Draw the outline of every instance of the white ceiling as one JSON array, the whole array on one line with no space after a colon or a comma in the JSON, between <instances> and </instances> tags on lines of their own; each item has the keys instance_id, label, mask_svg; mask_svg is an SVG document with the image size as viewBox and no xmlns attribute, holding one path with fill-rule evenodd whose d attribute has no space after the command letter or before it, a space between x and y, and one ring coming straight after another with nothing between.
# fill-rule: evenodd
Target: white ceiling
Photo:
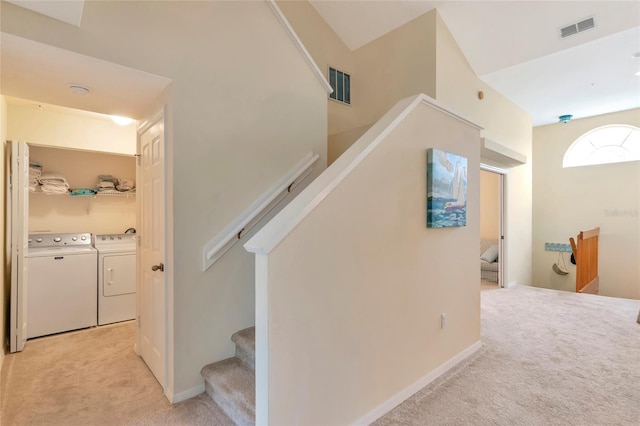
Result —
<instances>
[{"instance_id":1,"label":"white ceiling","mask_svg":"<svg viewBox=\"0 0 640 426\"><path fill-rule=\"evenodd\" d=\"M556 122L559 115L570 114L577 118L640 107L640 78L634 74L640 70L640 58L632 58L633 53L640 52L640 2L636 1L404 1L398 0L376 1L333 1L311 0L312 5L341 38L349 48L356 49L436 7L475 72L484 81L532 115L534 126ZM559 36L559 29L593 16L596 24L595 28L564 39Z\"/></svg>"},{"instance_id":2,"label":"white ceiling","mask_svg":"<svg viewBox=\"0 0 640 426\"><path fill-rule=\"evenodd\" d=\"M476 74L484 81L532 115L534 126L556 122L559 115L570 114L577 118L640 107L640 77L634 74L640 70L640 58L632 58L633 53L640 52L640 1L418 1L388 0L384 1L350 0L333 1L311 0L312 5L351 49L356 49L434 8L438 10ZM140 117L146 108L168 84L170 80L2 33L1 52L2 93L10 96L103 113ZM52 1L11 0L11 2L73 25L80 25L84 2L80 0ZM565 39L559 38L559 28L593 16L597 27ZM70 83L78 83L88 86L92 92L88 97L72 96L67 88Z\"/></svg>"},{"instance_id":3,"label":"white ceiling","mask_svg":"<svg viewBox=\"0 0 640 426\"><path fill-rule=\"evenodd\" d=\"M124 116L137 119L142 118L150 106L170 83L170 79L140 71L4 33L0 33L1 81L1 93L6 96L106 114ZM78 84L89 89L90 93L86 96L73 95L69 88L69 84Z\"/></svg>"}]
</instances>

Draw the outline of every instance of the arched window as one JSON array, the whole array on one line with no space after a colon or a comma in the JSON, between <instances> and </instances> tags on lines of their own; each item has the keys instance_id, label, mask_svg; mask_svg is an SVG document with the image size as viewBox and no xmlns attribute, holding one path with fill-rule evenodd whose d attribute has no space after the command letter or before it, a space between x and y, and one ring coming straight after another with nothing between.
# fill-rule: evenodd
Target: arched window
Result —
<instances>
[{"instance_id":1,"label":"arched window","mask_svg":"<svg viewBox=\"0 0 640 426\"><path fill-rule=\"evenodd\" d=\"M635 161L640 160L640 129L630 125L608 125L591 130L580 137L568 148L564 156L563 163L563 167L572 167L601 164Z\"/></svg>"}]
</instances>

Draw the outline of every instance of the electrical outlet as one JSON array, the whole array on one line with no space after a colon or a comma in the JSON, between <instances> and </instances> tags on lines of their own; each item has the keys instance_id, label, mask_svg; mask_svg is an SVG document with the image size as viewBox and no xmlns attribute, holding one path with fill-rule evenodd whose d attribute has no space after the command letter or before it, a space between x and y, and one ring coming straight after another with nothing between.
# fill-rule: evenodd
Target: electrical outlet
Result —
<instances>
[{"instance_id":1,"label":"electrical outlet","mask_svg":"<svg viewBox=\"0 0 640 426\"><path fill-rule=\"evenodd\" d=\"M441 328L444 329L446 327L447 323L447 315L446 313L442 313L441 316Z\"/></svg>"}]
</instances>

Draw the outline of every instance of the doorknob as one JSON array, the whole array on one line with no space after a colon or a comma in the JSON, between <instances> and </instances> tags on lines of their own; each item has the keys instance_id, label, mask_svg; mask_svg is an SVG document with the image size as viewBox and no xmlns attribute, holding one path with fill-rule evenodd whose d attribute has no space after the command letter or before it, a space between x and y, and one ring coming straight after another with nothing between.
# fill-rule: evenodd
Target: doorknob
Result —
<instances>
[{"instance_id":1,"label":"doorknob","mask_svg":"<svg viewBox=\"0 0 640 426\"><path fill-rule=\"evenodd\" d=\"M161 263L157 265L153 265L151 268L152 271L156 271L161 270L159 271L164 271L164 265L165 264Z\"/></svg>"}]
</instances>

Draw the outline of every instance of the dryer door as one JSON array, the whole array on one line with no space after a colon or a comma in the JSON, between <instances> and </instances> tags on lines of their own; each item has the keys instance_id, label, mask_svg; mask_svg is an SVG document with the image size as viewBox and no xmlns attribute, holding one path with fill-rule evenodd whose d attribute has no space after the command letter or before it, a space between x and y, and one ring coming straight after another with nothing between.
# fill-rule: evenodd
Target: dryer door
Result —
<instances>
[{"instance_id":1,"label":"dryer door","mask_svg":"<svg viewBox=\"0 0 640 426\"><path fill-rule=\"evenodd\" d=\"M103 259L102 269L103 283L102 288L103 296L107 297L135 293L136 289L136 258L135 254L123 254L119 255L106 255Z\"/></svg>"}]
</instances>

